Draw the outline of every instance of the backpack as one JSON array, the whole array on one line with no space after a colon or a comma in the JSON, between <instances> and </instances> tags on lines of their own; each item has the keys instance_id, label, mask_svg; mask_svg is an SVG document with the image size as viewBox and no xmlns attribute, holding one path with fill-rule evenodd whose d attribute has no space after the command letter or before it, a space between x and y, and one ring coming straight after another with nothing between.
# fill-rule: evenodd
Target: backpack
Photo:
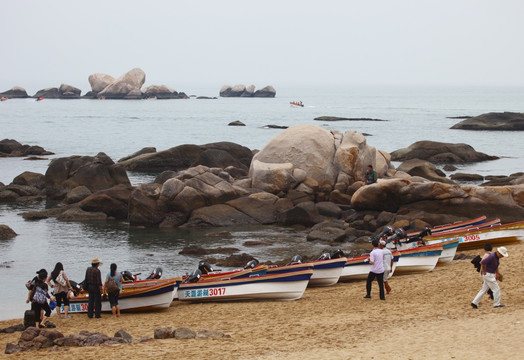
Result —
<instances>
[{"instance_id":1,"label":"backpack","mask_svg":"<svg viewBox=\"0 0 524 360\"><path fill-rule=\"evenodd\" d=\"M107 294L115 292L120 290L120 289L116 281L111 277L110 276L107 282L106 288Z\"/></svg>"},{"instance_id":2,"label":"backpack","mask_svg":"<svg viewBox=\"0 0 524 360\"><path fill-rule=\"evenodd\" d=\"M47 292L41 287L39 286L35 286L34 291L33 298L32 300L37 303L39 304L43 304L47 301L47 297L46 296Z\"/></svg>"}]
</instances>

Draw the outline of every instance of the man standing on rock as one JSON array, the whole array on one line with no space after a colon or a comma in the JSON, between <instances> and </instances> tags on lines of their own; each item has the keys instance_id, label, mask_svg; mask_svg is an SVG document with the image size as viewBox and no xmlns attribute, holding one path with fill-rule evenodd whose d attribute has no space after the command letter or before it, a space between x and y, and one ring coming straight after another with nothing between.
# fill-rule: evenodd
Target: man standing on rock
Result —
<instances>
[{"instance_id":1,"label":"man standing on rock","mask_svg":"<svg viewBox=\"0 0 524 360\"><path fill-rule=\"evenodd\" d=\"M376 183L377 179L377 174L372 165L368 165L368 167L367 171L365 175L365 184L367 185L371 184Z\"/></svg>"},{"instance_id":2,"label":"man standing on rock","mask_svg":"<svg viewBox=\"0 0 524 360\"><path fill-rule=\"evenodd\" d=\"M385 301L383 278L384 280L384 256L382 251L379 247L379 239L372 240L372 250L370 254L369 262L371 265L370 271L367 279L366 288L367 294L363 298L370 299L371 297L372 282L376 277L379 287L380 299Z\"/></svg>"},{"instance_id":3,"label":"man standing on rock","mask_svg":"<svg viewBox=\"0 0 524 360\"><path fill-rule=\"evenodd\" d=\"M493 306L494 308L504 307L504 305L500 304L501 296L501 292L497 280L502 280L502 276L499 271L499 259L503 257L507 257L508 253L506 247L498 247L497 251L493 252L481 261L481 272L483 275L483 284L482 288L478 293L471 304L473 308L477 309L480 302L485 293L490 289L492 290L494 299Z\"/></svg>"},{"instance_id":4,"label":"man standing on rock","mask_svg":"<svg viewBox=\"0 0 524 360\"><path fill-rule=\"evenodd\" d=\"M93 311L96 319L101 317L101 297L103 292L103 288L100 270L98 268L102 263L96 256L92 261L91 267L87 268L85 278L85 283L89 294L88 307L88 317L93 319Z\"/></svg>"}]
</instances>

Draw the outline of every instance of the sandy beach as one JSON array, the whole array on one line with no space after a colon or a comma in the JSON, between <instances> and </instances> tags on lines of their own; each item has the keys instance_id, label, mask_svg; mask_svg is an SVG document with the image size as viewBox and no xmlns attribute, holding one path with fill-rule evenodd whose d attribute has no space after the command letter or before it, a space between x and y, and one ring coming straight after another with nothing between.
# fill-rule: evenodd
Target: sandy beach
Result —
<instances>
[{"instance_id":1,"label":"sandy beach","mask_svg":"<svg viewBox=\"0 0 524 360\"><path fill-rule=\"evenodd\" d=\"M481 287L481 278L469 260L455 260L428 273L392 277L389 282L393 289L385 302L379 300L377 287L375 282L371 300L362 299L365 292L365 281L341 283L325 288L308 288L301 300L286 302L175 303L166 311L142 313L123 313L120 319L113 319L110 314L103 314L101 319L88 319L85 314L72 315L72 319L59 319L54 313L51 319L65 336L82 330L97 331L111 336L122 327L135 338L153 337L154 329L169 326L186 326L196 331L200 329L220 330L232 337L223 339L157 340L148 342L99 347L61 348L52 352L48 349L7 355L3 353L8 342L17 343L21 333L0 334L1 358L27 358L96 359L116 357L131 360L145 358L224 359L466 359L521 358L524 348L524 298L522 272L524 265L524 243L506 245L510 256L501 260L500 272L504 274L504 281L500 283L504 308L494 308L486 295L477 310L471 308L470 303ZM23 322L19 319L0 322L0 329ZM482 254L482 249L457 252L468 255Z\"/></svg>"}]
</instances>

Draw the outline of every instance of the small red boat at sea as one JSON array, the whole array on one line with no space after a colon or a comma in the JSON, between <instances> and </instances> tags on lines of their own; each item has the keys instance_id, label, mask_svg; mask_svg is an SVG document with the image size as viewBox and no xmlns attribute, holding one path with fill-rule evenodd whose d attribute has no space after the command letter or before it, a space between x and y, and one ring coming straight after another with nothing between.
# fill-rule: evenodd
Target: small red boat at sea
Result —
<instances>
[{"instance_id":1,"label":"small red boat at sea","mask_svg":"<svg viewBox=\"0 0 524 360\"><path fill-rule=\"evenodd\" d=\"M303 101L292 101L289 103L293 106L304 107L303 103L301 102Z\"/></svg>"}]
</instances>

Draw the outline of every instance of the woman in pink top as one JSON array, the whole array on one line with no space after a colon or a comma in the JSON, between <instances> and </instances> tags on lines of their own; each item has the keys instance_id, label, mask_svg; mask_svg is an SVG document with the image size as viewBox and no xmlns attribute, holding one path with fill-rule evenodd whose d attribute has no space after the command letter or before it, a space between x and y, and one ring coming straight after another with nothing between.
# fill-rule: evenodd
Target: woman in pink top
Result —
<instances>
[{"instance_id":1,"label":"woman in pink top","mask_svg":"<svg viewBox=\"0 0 524 360\"><path fill-rule=\"evenodd\" d=\"M68 292L72 288L68 278L64 271L63 265L61 262L57 262L54 269L47 280L47 283L54 289L53 293L56 298L57 303L56 310L60 318L62 318L61 310L62 302L64 305L64 314L65 318L71 318L68 314L69 307L69 303Z\"/></svg>"}]
</instances>

